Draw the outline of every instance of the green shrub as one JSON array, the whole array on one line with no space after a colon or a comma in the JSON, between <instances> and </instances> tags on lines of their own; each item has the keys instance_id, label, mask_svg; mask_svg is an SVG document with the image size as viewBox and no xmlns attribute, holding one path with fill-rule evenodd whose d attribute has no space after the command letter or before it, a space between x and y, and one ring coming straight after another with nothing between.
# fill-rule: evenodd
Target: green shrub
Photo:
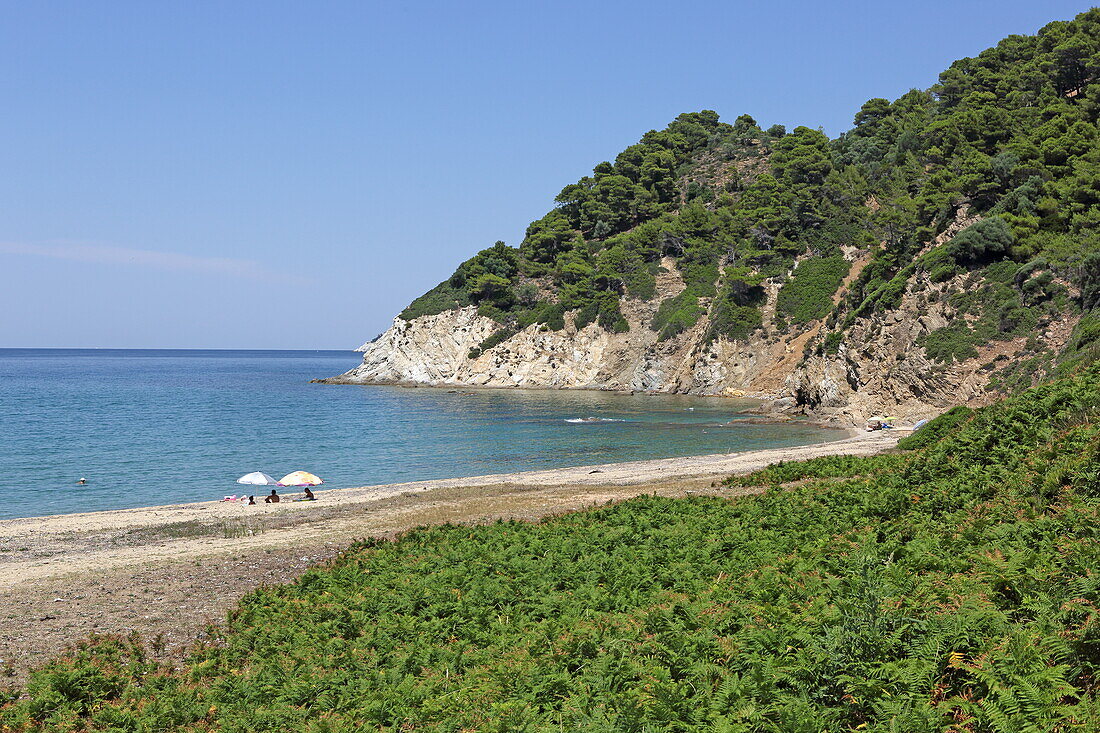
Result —
<instances>
[{"instance_id":1,"label":"green shrub","mask_svg":"<svg viewBox=\"0 0 1100 733\"><path fill-rule=\"evenodd\" d=\"M958 269L954 266L949 264L943 264L930 271L929 276L930 281L934 283L940 283L945 282L951 279L958 273Z\"/></svg>"},{"instance_id":2,"label":"green shrub","mask_svg":"<svg viewBox=\"0 0 1100 733\"><path fill-rule=\"evenodd\" d=\"M919 269L928 273L929 280L934 283L940 283L949 280L964 270L958 264L949 251L947 246L939 246L933 248L920 257L916 263Z\"/></svg>"},{"instance_id":3,"label":"green shrub","mask_svg":"<svg viewBox=\"0 0 1100 733\"><path fill-rule=\"evenodd\" d=\"M726 282L721 292L712 305L709 316L711 321L706 337L708 343L719 338L734 340L747 339L750 334L764 324L760 307L767 298L761 283L762 278L755 276L745 268L731 267L726 270Z\"/></svg>"},{"instance_id":4,"label":"green shrub","mask_svg":"<svg viewBox=\"0 0 1100 733\"><path fill-rule=\"evenodd\" d=\"M629 325L619 309L617 301L610 304L599 312L598 321L603 329L611 333L623 333L629 331Z\"/></svg>"},{"instance_id":5,"label":"green shrub","mask_svg":"<svg viewBox=\"0 0 1100 733\"><path fill-rule=\"evenodd\" d=\"M832 309L832 297L837 291L850 268L850 263L842 256L804 259L796 268L791 278L781 288L777 297L776 306L777 312L787 316L792 323L799 324L822 318Z\"/></svg>"},{"instance_id":6,"label":"green shrub","mask_svg":"<svg viewBox=\"0 0 1100 733\"><path fill-rule=\"evenodd\" d=\"M1088 314L1081 317L1071 335L1068 347L1073 350L1081 350L1093 344L1100 343L1100 316Z\"/></svg>"},{"instance_id":7,"label":"green shrub","mask_svg":"<svg viewBox=\"0 0 1100 733\"><path fill-rule=\"evenodd\" d=\"M1073 374L1080 369L1100 360L1100 316L1089 313L1082 316L1076 325L1066 346L1057 358L1056 373L1062 376Z\"/></svg>"},{"instance_id":8,"label":"green shrub","mask_svg":"<svg viewBox=\"0 0 1100 733\"><path fill-rule=\"evenodd\" d=\"M974 344L974 332L965 321L959 320L949 325L920 336L916 340L916 345L924 347L927 357L939 362L951 363L977 357L977 351Z\"/></svg>"},{"instance_id":9,"label":"green shrub","mask_svg":"<svg viewBox=\"0 0 1100 733\"><path fill-rule=\"evenodd\" d=\"M658 340L663 341L673 337L695 325L699 318L704 312L698 301L698 297L686 289L678 295L665 299L660 305L652 321L651 328L658 333Z\"/></svg>"},{"instance_id":10,"label":"green shrub","mask_svg":"<svg viewBox=\"0 0 1100 733\"><path fill-rule=\"evenodd\" d=\"M565 327L564 318L564 307L560 304L541 302L528 309L517 314L516 321L516 331L521 330L535 323L543 324L553 331L560 331Z\"/></svg>"},{"instance_id":11,"label":"green shrub","mask_svg":"<svg viewBox=\"0 0 1100 733\"><path fill-rule=\"evenodd\" d=\"M423 316L434 315L469 305L470 299L464 290L453 287L449 280L441 283L431 290L416 299L400 313L399 317L407 321Z\"/></svg>"},{"instance_id":12,"label":"green shrub","mask_svg":"<svg viewBox=\"0 0 1100 733\"><path fill-rule=\"evenodd\" d=\"M997 391L1003 394L1014 394L1039 383L1052 371L1053 359L1053 353L1049 350L1044 349L1029 358L1017 358L992 374L986 387L986 391Z\"/></svg>"},{"instance_id":13,"label":"green shrub","mask_svg":"<svg viewBox=\"0 0 1100 733\"><path fill-rule=\"evenodd\" d=\"M960 263L968 263L986 261L1005 256L1015 243L1016 239L1011 229L1004 219L998 216L994 216L971 225L954 237L947 245L948 252Z\"/></svg>"},{"instance_id":14,"label":"green shrub","mask_svg":"<svg viewBox=\"0 0 1100 733\"><path fill-rule=\"evenodd\" d=\"M627 292L634 297L647 301L652 299L656 293L656 280L653 266L640 267L631 273L624 278Z\"/></svg>"},{"instance_id":15,"label":"green shrub","mask_svg":"<svg viewBox=\"0 0 1100 733\"><path fill-rule=\"evenodd\" d=\"M900 305L908 285L909 278L916 272L916 264L911 264L900 270L892 277L888 279L873 278L868 280L860 287L853 289L853 294L866 293L864 297L845 319L845 327L852 325L856 319L867 316L876 312L881 312L893 309ZM864 272L871 268L867 267Z\"/></svg>"},{"instance_id":16,"label":"green shrub","mask_svg":"<svg viewBox=\"0 0 1100 733\"><path fill-rule=\"evenodd\" d=\"M871 456L855 456L847 455L825 456L802 461L780 462L770 465L764 469L748 474L732 476L725 480L724 484L730 486L751 486L776 485L810 479L823 479L852 478L862 476L872 476L880 472L896 470L908 460L906 456L894 454L880 454Z\"/></svg>"},{"instance_id":17,"label":"green shrub","mask_svg":"<svg viewBox=\"0 0 1100 733\"><path fill-rule=\"evenodd\" d=\"M947 435L955 431L959 425L970 419L975 412L966 406L957 406L952 408L926 423L919 429L910 435L903 438L898 442L898 447L905 450L915 450L925 448L937 442Z\"/></svg>"},{"instance_id":18,"label":"green shrub","mask_svg":"<svg viewBox=\"0 0 1100 733\"><path fill-rule=\"evenodd\" d=\"M479 304L477 308L478 315L491 319L502 325L510 322L513 318L513 314L503 309L496 304L490 301L486 301Z\"/></svg>"},{"instance_id":19,"label":"green shrub","mask_svg":"<svg viewBox=\"0 0 1100 733\"><path fill-rule=\"evenodd\" d=\"M575 327L579 330L594 322L598 322L601 328L613 333L627 332L630 326L621 313L618 297L614 293L604 292L596 294L579 309L574 319Z\"/></svg>"},{"instance_id":20,"label":"green shrub","mask_svg":"<svg viewBox=\"0 0 1100 733\"><path fill-rule=\"evenodd\" d=\"M486 338L477 346L471 348L468 355L470 359L475 359L485 352L509 339L516 334L516 330L509 328L501 328L494 332Z\"/></svg>"},{"instance_id":21,"label":"green shrub","mask_svg":"<svg viewBox=\"0 0 1100 733\"><path fill-rule=\"evenodd\" d=\"M579 309L574 318L574 324L577 330L583 329L590 324L596 322L599 316L599 304L592 302Z\"/></svg>"},{"instance_id":22,"label":"green shrub","mask_svg":"<svg viewBox=\"0 0 1100 733\"><path fill-rule=\"evenodd\" d=\"M1090 252L1081 263L1078 282L1080 293L1081 310L1090 311L1100 307L1100 252Z\"/></svg>"},{"instance_id":23,"label":"green shrub","mask_svg":"<svg viewBox=\"0 0 1100 733\"><path fill-rule=\"evenodd\" d=\"M537 322L544 324L552 331L560 331L565 328L564 313L564 308L559 304L547 304L542 309L538 317Z\"/></svg>"},{"instance_id":24,"label":"green shrub","mask_svg":"<svg viewBox=\"0 0 1100 733\"><path fill-rule=\"evenodd\" d=\"M707 340L712 341L719 338L724 338L730 340L746 340L751 333L763 325L763 319L761 310L754 306L739 306L724 298L718 302L711 314L711 323Z\"/></svg>"}]
</instances>

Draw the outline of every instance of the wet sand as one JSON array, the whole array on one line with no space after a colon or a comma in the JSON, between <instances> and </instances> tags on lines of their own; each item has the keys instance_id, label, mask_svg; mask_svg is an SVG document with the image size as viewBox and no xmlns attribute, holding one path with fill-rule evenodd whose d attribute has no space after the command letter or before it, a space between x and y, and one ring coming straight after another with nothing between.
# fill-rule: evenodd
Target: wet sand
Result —
<instances>
[{"instance_id":1,"label":"wet sand","mask_svg":"<svg viewBox=\"0 0 1100 733\"><path fill-rule=\"evenodd\" d=\"M158 654L175 657L212 623L219 622L241 596L258 586L291 581L307 567L335 556L359 538L395 536L414 527L448 522L474 524L504 518L531 520L642 495L747 494L759 489L729 489L719 485L726 475L755 471L775 462L841 454L870 455L893 447L906 430L864 433L824 444L719 455L677 458L317 492L318 501L249 506L238 503L211 502L0 521L0 686L22 682L28 670L90 633L138 633L155 644Z\"/></svg>"}]
</instances>

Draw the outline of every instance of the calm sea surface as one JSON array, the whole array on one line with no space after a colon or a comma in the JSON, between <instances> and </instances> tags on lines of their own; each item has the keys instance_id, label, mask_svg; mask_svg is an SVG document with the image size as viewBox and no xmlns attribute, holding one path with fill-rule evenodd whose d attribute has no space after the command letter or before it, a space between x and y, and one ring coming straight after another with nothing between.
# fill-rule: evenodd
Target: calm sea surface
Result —
<instances>
[{"instance_id":1,"label":"calm sea surface","mask_svg":"<svg viewBox=\"0 0 1100 733\"><path fill-rule=\"evenodd\" d=\"M308 380L343 373L361 360L354 352L304 351L44 350L0 348L0 518L147 506L214 499L243 490L234 479L250 471L264 471L277 479L298 468L314 472L333 488L808 444L841 437L840 432L807 425L748 425L736 412L751 403L729 399L676 396L630 396L591 392L486 390L467 393L422 389L310 385ZM73 485L82 476L90 479L87 486Z\"/></svg>"}]
</instances>

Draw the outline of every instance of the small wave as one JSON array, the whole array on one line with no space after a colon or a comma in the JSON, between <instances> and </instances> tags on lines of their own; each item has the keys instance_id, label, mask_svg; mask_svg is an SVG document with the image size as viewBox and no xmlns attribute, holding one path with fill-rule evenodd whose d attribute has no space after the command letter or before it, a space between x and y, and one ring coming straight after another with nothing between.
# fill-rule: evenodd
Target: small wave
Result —
<instances>
[{"instance_id":1,"label":"small wave","mask_svg":"<svg viewBox=\"0 0 1100 733\"><path fill-rule=\"evenodd\" d=\"M565 419L564 422L576 424L598 423L611 422L627 422L623 419L619 419L595 417L586 417L584 418L577 418Z\"/></svg>"}]
</instances>

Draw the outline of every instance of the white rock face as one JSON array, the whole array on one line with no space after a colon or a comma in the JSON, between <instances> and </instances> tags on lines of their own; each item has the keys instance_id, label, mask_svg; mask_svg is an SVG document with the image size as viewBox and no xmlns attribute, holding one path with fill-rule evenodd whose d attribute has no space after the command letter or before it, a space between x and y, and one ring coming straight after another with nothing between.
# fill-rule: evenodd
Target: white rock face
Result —
<instances>
[{"instance_id":1,"label":"white rock face","mask_svg":"<svg viewBox=\"0 0 1100 733\"><path fill-rule=\"evenodd\" d=\"M406 321L396 317L391 328L374 341L364 345L364 364L328 382L363 384L401 384L625 390L716 394L729 387L738 375L710 365L697 375L694 363L714 360L702 352L706 326L704 318L691 330L661 343L649 326L661 300L679 293L685 286L669 259L657 282L658 297L648 302L625 298L621 309L631 328L627 333L611 334L594 323L576 330L571 313L566 315L566 329L555 332L535 323L473 359L468 354L501 327L490 319L478 315L474 306Z\"/></svg>"},{"instance_id":2,"label":"white rock face","mask_svg":"<svg viewBox=\"0 0 1100 733\"><path fill-rule=\"evenodd\" d=\"M475 309L468 308L415 319L411 322L395 318L392 326L376 340L363 345L363 364L345 375L345 381L356 383L404 383L441 384L456 383L457 374L468 360L468 351L493 333L497 327L491 320L478 316Z\"/></svg>"},{"instance_id":3,"label":"white rock face","mask_svg":"<svg viewBox=\"0 0 1100 733\"><path fill-rule=\"evenodd\" d=\"M707 395L731 394L736 391L772 394L791 370L775 372L793 357L783 342L767 343L765 331L749 341L706 343L707 320L703 319L691 329L662 343L648 325L661 298L648 302L625 300L623 311L631 327L627 333L610 333L593 323L577 331L570 313L566 315L566 329L555 332L537 324L524 329L505 341L471 359L470 352L501 327L469 307L406 321L397 317L390 328L376 340L364 345L363 364L342 375L326 381L334 383L587 389L684 393Z\"/></svg>"},{"instance_id":4,"label":"white rock face","mask_svg":"<svg viewBox=\"0 0 1100 733\"><path fill-rule=\"evenodd\" d=\"M364 364L331 381L365 384L383 383L507 387L536 387L673 391L668 383L683 347L670 341L664 348L655 348L657 335L637 322L628 334L610 334L594 323L578 331L569 323L564 331L552 332L535 323L502 343L471 359L470 352L501 327L490 319L478 315L475 308L469 307L407 321L397 318L389 330L364 347Z\"/></svg>"}]
</instances>

